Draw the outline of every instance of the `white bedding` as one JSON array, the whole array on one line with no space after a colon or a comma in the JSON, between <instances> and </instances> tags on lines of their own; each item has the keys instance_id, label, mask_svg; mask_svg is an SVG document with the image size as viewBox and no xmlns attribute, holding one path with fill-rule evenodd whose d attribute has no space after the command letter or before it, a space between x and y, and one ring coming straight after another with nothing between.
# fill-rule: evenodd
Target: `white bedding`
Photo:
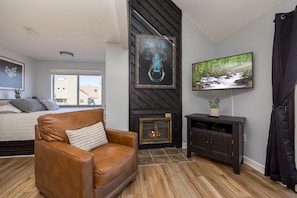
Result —
<instances>
[{"instance_id":1,"label":"white bedding","mask_svg":"<svg viewBox=\"0 0 297 198\"><path fill-rule=\"evenodd\" d=\"M35 124L37 124L37 118L42 115L52 113L58 113L76 111L90 109L94 109L94 107L91 107L87 108L60 108L59 110L55 110L49 111L50 110L43 111L39 111L28 113L8 113L0 114L0 141L8 141L29 140L34 140L35 136Z\"/></svg>"}]
</instances>

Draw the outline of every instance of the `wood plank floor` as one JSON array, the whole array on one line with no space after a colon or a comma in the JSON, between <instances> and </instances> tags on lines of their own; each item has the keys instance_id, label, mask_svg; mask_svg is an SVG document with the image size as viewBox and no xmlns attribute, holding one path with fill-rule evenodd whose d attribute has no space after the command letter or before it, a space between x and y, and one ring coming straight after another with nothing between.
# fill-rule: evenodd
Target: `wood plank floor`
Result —
<instances>
[{"instance_id":1,"label":"wood plank floor","mask_svg":"<svg viewBox=\"0 0 297 198\"><path fill-rule=\"evenodd\" d=\"M258 197L256 198L274 197L278 198L297 197L297 194L277 183L272 181L250 167L244 164L241 167L241 171L240 175L234 174L231 166L204 158L193 155L195 162L173 163L159 165L139 166L139 172L136 180L132 183L117 197L120 198L167 198L188 198L201 197L205 198L212 197L226 197L230 198L241 197ZM19 157L17 158L0 158L0 197L7 198L15 197L20 198L40 198L44 197L38 191L34 184L34 157Z\"/></svg>"}]
</instances>

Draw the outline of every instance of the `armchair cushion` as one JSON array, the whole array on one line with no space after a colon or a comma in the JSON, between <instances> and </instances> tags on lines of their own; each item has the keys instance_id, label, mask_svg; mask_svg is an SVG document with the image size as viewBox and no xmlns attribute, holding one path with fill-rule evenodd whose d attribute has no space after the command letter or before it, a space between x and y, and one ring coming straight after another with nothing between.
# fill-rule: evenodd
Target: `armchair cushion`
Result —
<instances>
[{"instance_id":1,"label":"armchair cushion","mask_svg":"<svg viewBox=\"0 0 297 198\"><path fill-rule=\"evenodd\" d=\"M105 144L108 142L107 139L105 131L102 122L99 122L90 126L89 126L74 130L66 130L66 133L68 137L69 141L71 145L87 151L91 151L90 150Z\"/></svg>"},{"instance_id":2,"label":"armchair cushion","mask_svg":"<svg viewBox=\"0 0 297 198\"><path fill-rule=\"evenodd\" d=\"M97 148L90 151L94 156L94 171L95 187L103 186L111 182L121 175L122 175L130 169L134 170L138 168L137 167L136 150L131 147L124 145L113 143L109 143ZM129 175L133 173L131 172Z\"/></svg>"}]
</instances>

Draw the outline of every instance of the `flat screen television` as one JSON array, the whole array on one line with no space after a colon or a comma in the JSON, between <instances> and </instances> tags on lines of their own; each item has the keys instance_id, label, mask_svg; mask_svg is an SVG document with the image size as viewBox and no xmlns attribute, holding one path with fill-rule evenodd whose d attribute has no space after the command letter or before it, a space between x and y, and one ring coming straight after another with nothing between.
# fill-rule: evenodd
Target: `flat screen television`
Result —
<instances>
[{"instance_id":1,"label":"flat screen television","mask_svg":"<svg viewBox=\"0 0 297 198\"><path fill-rule=\"evenodd\" d=\"M247 53L209 60L195 63L192 64L192 91L205 90L233 89L244 88L253 88L253 52Z\"/></svg>"}]
</instances>

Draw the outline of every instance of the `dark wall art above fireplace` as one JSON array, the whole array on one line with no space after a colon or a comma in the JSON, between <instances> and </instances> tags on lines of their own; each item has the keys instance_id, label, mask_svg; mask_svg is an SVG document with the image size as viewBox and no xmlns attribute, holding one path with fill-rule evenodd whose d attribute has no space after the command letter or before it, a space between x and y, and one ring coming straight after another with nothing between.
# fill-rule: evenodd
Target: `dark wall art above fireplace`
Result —
<instances>
[{"instance_id":1,"label":"dark wall art above fireplace","mask_svg":"<svg viewBox=\"0 0 297 198\"><path fill-rule=\"evenodd\" d=\"M148 35L136 34L136 42L135 65L136 70L135 74L136 84L135 83L136 88L153 88L157 89L164 88L168 89L175 88L175 37L171 37L152 35Z\"/></svg>"}]
</instances>

